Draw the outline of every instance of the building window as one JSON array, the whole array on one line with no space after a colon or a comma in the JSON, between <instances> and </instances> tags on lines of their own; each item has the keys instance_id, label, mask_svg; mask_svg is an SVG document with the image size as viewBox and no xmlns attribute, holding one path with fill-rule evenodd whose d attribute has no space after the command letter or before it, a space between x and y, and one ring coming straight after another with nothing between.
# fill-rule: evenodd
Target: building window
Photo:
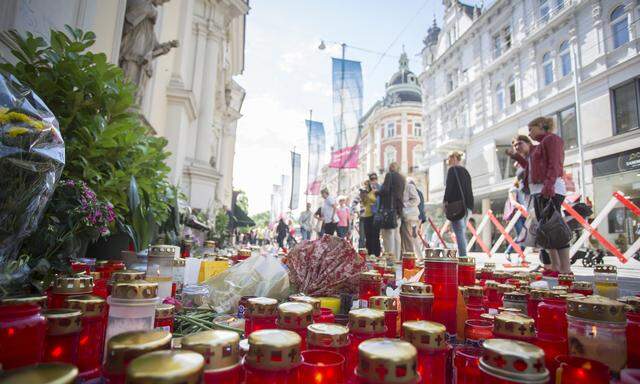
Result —
<instances>
[{"instance_id":1,"label":"building window","mask_svg":"<svg viewBox=\"0 0 640 384\"><path fill-rule=\"evenodd\" d=\"M499 35L501 34L497 34L493 36L493 48L494 58L498 58L502 53L502 37Z\"/></svg>"},{"instance_id":2,"label":"building window","mask_svg":"<svg viewBox=\"0 0 640 384\"><path fill-rule=\"evenodd\" d=\"M558 11L564 8L565 2L564 0L556 0L556 11Z\"/></svg>"},{"instance_id":3,"label":"building window","mask_svg":"<svg viewBox=\"0 0 640 384\"><path fill-rule=\"evenodd\" d=\"M504 180L511 178L515 176L515 170L514 161L506 154L506 150L511 147L508 145L496 145L496 152L498 159L498 164L500 172L501 179Z\"/></svg>"},{"instance_id":4,"label":"building window","mask_svg":"<svg viewBox=\"0 0 640 384\"><path fill-rule=\"evenodd\" d=\"M448 75L447 73L447 92L451 92L453 89L453 76L450 72Z\"/></svg>"},{"instance_id":5,"label":"building window","mask_svg":"<svg viewBox=\"0 0 640 384\"><path fill-rule=\"evenodd\" d=\"M551 58L551 54L548 52L544 54L542 59L543 75L544 84L545 86L550 84L554 81L553 68L553 64Z\"/></svg>"},{"instance_id":6,"label":"building window","mask_svg":"<svg viewBox=\"0 0 640 384\"><path fill-rule=\"evenodd\" d=\"M412 162L412 166L415 170L420 164L424 155L424 151L422 145L417 145L413 148L412 155L413 157Z\"/></svg>"},{"instance_id":7,"label":"building window","mask_svg":"<svg viewBox=\"0 0 640 384\"><path fill-rule=\"evenodd\" d=\"M501 113L504 109L505 105L504 90L501 82L496 87L496 103L497 111Z\"/></svg>"},{"instance_id":8,"label":"building window","mask_svg":"<svg viewBox=\"0 0 640 384\"><path fill-rule=\"evenodd\" d=\"M422 126L421 122L414 122L414 136L418 137L422 137L423 133L422 132Z\"/></svg>"},{"instance_id":9,"label":"building window","mask_svg":"<svg viewBox=\"0 0 640 384\"><path fill-rule=\"evenodd\" d=\"M513 75L509 77L508 86L508 97L509 103L510 105L514 104L517 100L516 89L515 78Z\"/></svg>"},{"instance_id":10,"label":"building window","mask_svg":"<svg viewBox=\"0 0 640 384\"><path fill-rule=\"evenodd\" d=\"M577 123L575 106L573 106L558 112L555 117L558 128L559 135L563 138L565 145L565 149L570 149L577 148Z\"/></svg>"},{"instance_id":11,"label":"building window","mask_svg":"<svg viewBox=\"0 0 640 384\"><path fill-rule=\"evenodd\" d=\"M629 41L629 30L627 14L622 4L614 9L610 16L611 28L611 32L613 40L613 49L617 48L621 46Z\"/></svg>"},{"instance_id":12,"label":"building window","mask_svg":"<svg viewBox=\"0 0 640 384\"><path fill-rule=\"evenodd\" d=\"M569 42L565 41L561 43L559 50L560 59L561 73L563 77L567 76L572 72L571 63L571 56L569 48Z\"/></svg>"},{"instance_id":13,"label":"building window","mask_svg":"<svg viewBox=\"0 0 640 384\"><path fill-rule=\"evenodd\" d=\"M390 122L386 124L385 134L385 138L391 138L395 136L395 123L391 122Z\"/></svg>"},{"instance_id":14,"label":"building window","mask_svg":"<svg viewBox=\"0 0 640 384\"><path fill-rule=\"evenodd\" d=\"M385 148L384 153L384 170L388 169L389 165L392 163L397 161L396 158L397 153L396 149L392 146L391 147L390 145Z\"/></svg>"},{"instance_id":15,"label":"building window","mask_svg":"<svg viewBox=\"0 0 640 384\"><path fill-rule=\"evenodd\" d=\"M639 128L638 98L638 80L636 80L612 89L612 94L614 114L615 133L620 134L628 132Z\"/></svg>"},{"instance_id":16,"label":"building window","mask_svg":"<svg viewBox=\"0 0 640 384\"><path fill-rule=\"evenodd\" d=\"M504 43L505 47L505 51L510 49L512 44L511 30L511 26L506 26L503 30Z\"/></svg>"},{"instance_id":17,"label":"building window","mask_svg":"<svg viewBox=\"0 0 640 384\"><path fill-rule=\"evenodd\" d=\"M539 0L539 11L540 21L544 23L548 22L550 11L549 0Z\"/></svg>"}]
</instances>

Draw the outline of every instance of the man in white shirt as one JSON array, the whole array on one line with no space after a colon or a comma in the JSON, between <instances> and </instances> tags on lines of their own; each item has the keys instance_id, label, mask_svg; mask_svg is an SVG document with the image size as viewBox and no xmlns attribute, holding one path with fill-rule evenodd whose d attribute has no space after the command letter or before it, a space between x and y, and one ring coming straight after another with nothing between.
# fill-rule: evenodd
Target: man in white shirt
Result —
<instances>
[{"instance_id":1,"label":"man in white shirt","mask_svg":"<svg viewBox=\"0 0 640 384\"><path fill-rule=\"evenodd\" d=\"M327 188L323 188L321 191L321 195L324 200L321 210L321 219L323 223L322 228L322 234L335 235L337 228L338 219L337 212L337 205L334 197L330 196L329 192Z\"/></svg>"}]
</instances>

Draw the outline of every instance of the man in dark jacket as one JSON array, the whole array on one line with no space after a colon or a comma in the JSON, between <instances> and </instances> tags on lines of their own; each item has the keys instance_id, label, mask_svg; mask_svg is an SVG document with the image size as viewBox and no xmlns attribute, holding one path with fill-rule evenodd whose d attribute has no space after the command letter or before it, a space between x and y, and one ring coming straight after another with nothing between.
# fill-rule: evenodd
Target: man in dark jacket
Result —
<instances>
[{"instance_id":1,"label":"man in dark jacket","mask_svg":"<svg viewBox=\"0 0 640 384\"><path fill-rule=\"evenodd\" d=\"M459 256L466 256L466 249L467 245L466 234L466 224L474 205L471 177L466 169L461 165L462 157L462 152L454 151L449 155L448 160L449 169L447 173L444 198L445 205L460 201L462 201L467 213L460 219L451 221L451 226L455 234L457 243Z\"/></svg>"},{"instance_id":2,"label":"man in dark jacket","mask_svg":"<svg viewBox=\"0 0 640 384\"><path fill-rule=\"evenodd\" d=\"M398 171L398 164L394 162L389 165L388 173L385 176L384 181L378 193L380 200L380 210L383 212L387 210L395 210L397 217L397 221L399 224L403 206L403 197L406 180ZM383 244L385 252L390 252L396 261L400 259L401 247L401 240L400 236L399 225L394 228L386 229L381 229L381 233L383 240Z\"/></svg>"}]
</instances>

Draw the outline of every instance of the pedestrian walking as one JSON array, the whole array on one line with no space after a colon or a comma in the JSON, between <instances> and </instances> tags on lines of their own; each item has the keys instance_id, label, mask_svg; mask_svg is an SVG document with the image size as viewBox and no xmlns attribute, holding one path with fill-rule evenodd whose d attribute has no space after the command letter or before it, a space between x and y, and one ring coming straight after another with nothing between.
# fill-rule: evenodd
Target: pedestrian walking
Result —
<instances>
[{"instance_id":1,"label":"pedestrian walking","mask_svg":"<svg viewBox=\"0 0 640 384\"><path fill-rule=\"evenodd\" d=\"M466 256L467 239L466 238L466 227L467 221L473 209L474 201L471 178L467 170L461 165L462 159L462 152L454 151L449 154L447 162L449 167L446 178L444 200L444 206L447 219L450 221L452 229L455 235L459 256Z\"/></svg>"},{"instance_id":2,"label":"pedestrian walking","mask_svg":"<svg viewBox=\"0 0 640 384\"><path fill-rule=\"evenodd\" d=\"M412 178L407 178L403 198L403 206L400 231L401 239L401 249L403 253L408 252L412 252L419 255L419 251L416 250L416 244L418 237L417 232L419 221L420 212L419 209L420 199L416 184Z\"/></svg>"},{"instance_id":3,"label":"pedestrian walking","mask_svg":"<svg viewBox=\"0 0 640 384\"><path fill-rule=\"evenodd\" d=\"M324 200L319 217L322 221L322 227L321 234L335 235L337 228L338 221L337 208L337 204L334 197L330 196L330 194L327 188L323 188L321 191L321 195Z\"/></svg>"},{"instance_id":4,"label":"pedestrian walking","mask_svg":"<svg viewBox=\"0 0 640 384\"><path fill-rule=\"evenodd\" d=\"M376 196L376 192L379 188L377 173L371 173L366 181L364 182L363 187L360 191L360 198L363 209L360 219L363 224L364 230L365 246L369 255L374 255L379 256L381 251L380 238L380 228L374 224L373 216L378 211L378 197Z\"/></svg>"},{"instance_id":5,"label":"pedestrian walking","mask_svg":"<svg viewBox=\"0 0 640 384\"><path fill-rule=\"evenodd\" d=\"M337 209L338 220L337 229L337 236L341 238L346 238L349 229L350 219L350 209L347 205L345 196L341 196L339 199L339 205Z\"/></svg>"},{"instance_id":6,"label":"pedestrian walking","mask_svg":"<svg viewBox=\"0 0 640 384\"><path fill-rule=\"evenodd\" d=\"M283 217L281 217L276 228L277 236L277 241L279 248L284 248L284 241L288 234L289 230L288 226L285 222Z\"/></svg>"},{"instance_id":7,"label":"pedestrian walking","mask_svg":"<svg viewBox=\"0 0 640 384\"><path fill-rule=\"evenodd\" d=\"M381 234L385 251L393 255L396 262L400 259L401 247L401 243L399 223L403 207L403 201L405 185L405 179L398 171L398 163L392 162L389 166L382 186L378 192L380 199L380 213L384 216L392 219L388 222L384 223L381 227Z\"/></svg>"},{"instance_id":8,"label":"pedestrian walking","mask_svg":"<svg viewBox=\"0 0 640 384\"><path fill-rule=\"evenodd\" d=\"M306 210L300 214L299 219L302 240L310 240L311 236L311 232L313 228L313 215L311 209L311 203L306 203Z\"/></svg>"},{"instance_id":9,"label":"pedestrian walking","mask_svg":"<svg viewBox=\"0 0 640 384\"><path fill-rule=\"evenodd\" d=\"M521 172L516 174L516 176L512 185L508 191L507 197L503 211L503 220L505 223L509 223L518 210L518 207L522 208L526 208L526 199L522 187L524 174ZM524 216L520 216L514 225L515 233L516 234L515 238L517 242L524 226L526 219ZM510 253L514 250L510 243L505 252L510 263L511 261ZM522 169L519 166L518 169Z\"/></svg>"}]
</instances>

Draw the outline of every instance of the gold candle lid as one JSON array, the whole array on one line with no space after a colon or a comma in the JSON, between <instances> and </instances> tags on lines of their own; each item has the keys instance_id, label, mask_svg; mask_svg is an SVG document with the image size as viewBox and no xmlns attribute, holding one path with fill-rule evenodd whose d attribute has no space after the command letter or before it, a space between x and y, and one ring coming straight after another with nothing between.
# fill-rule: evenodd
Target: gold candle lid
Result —
<instances>
[{"instance_id":1,"label":"gold candle lid","mask_svg":"<svg viewBox=\"0 0 640 384\"><path fill-rule=\"evenodd\" d=\"M626 314L627 308L624 303L601 296L593 295L594 296L571 297L567 299L567 313L568 315L583 319L607 322L617 322L622 323L626 322Z\"/></svg>"},{"instance_id":2,"label":"gold candle lid","mask_svg":"<svg viewBox=\"0 0 640 384\"><path fill-rule=\"evenodd\" d=\"M525 294L529 294L532 290L531 286L530 286L528 281L522 281L520 286L518 289L518 291Z\"/></svg>"},{"instance_id":3,"label":"gold candle lid","mask_svg":"<svg viewBox=\"0 0 640 384\"><path fill-rule=\"evenodd\" d=\"M415 253L413 252L403 252L402 254L402 258L405 259L415 259L416 257Z\"/></svg>"},{"instance_id":4,"label":"gold candle lid","mask_svg":"<svg viewBox=\"0 0 640 384\"><path fill-rule=\"evenodd\" d=\"M398 307L397 306L397 300L395 297L381 296L373 296L369 298L369 308L374 309L385 311L397 311Z\"/></svg>"},{"instance_id":5,"label":"gold candle lid","mask_svg":"<svg viewBox=\"0 0 640 384\"><path fill-rule=\"evenodd\" d=\"M481 319L486 320L493 322L496 315L487 313L483 313L480 315Z\"/></svg>"},{"instance_id":6,"label":"gold candle lid","mask_svg":"<svg viewBox=\"0 0 640 384\"><path fill-rule=\"evenodd\" d=\"M250 257L251 255L251 250L249 249L242 249L238 251L238 255L241 256L246 257Z\"/></svg>"},{"instance_id":7,"label":"gold candle lid","mask_svg":"<svg viewBox=\"0 0 640 384\"><path fill-rule=\"evenodd\" d=\"M106 300L101 297L92 295L80 295L78 296L73 296L67 299L65 303L65 307L71 309L80 310L82 313L82 317L100 317L104 315L106 310Z\"/></svg>"},{"instance_id":8,"label":"gold candle lid","mask_svg":"<svg viewBox=\"0 0 640 384\"><path fill-rule=\"evenodd\" d=\"M153 245L149 247L148 253L148 257L151 258L155 257L160 258L169 258L173 259L180 256L180 247L171 245Z\"/></svg>"},{"instance_id":9,"label":"gold candle lid","mask_svg":"<svg viewBox=\"0 0 640 384\"><path fill-rule=\"evenodd\" d=\"M485 262L483 266L483 268L495 269L496 266L495 262Z\"/></svg>"},{"instance_id":10,"label":"gold candle lid","mask_svg":"<svg viewBox=\"0 0 640 384\"><path fill-rule=\"evenodd\" d=\"M171 304L158 304L155 309L155 318L158 319L163 319L170 318L174 316L175 306Z\"/></svg>"},{"instance_id":11,"label":"gold candle lid","mask_svg":"<svg viewBox=\"0 0 640 384\"><path fill-rule=\"evenodd\" d=\"M80 332L82 328L82 324L81 319L82 313L80 310L66 309L51 309L43 311L43 315L47 321L47 335L63 335Z\"/></svg>"},{"instance_id":12,"label":"gold candle lid","mask_svg":"<svg viewBox=\"0 0 640 384\"><path fill-rule=\"evenodd\" d=\"M494 271L493 274L493 278L496 279L506 279L511 278L512 274L506 271Z\"/></svg>"},{"instance_id":13,"label":"gold candle lid","mask_svg":"<svg viewBox=\"0 0 640 384\"><path fill-rule=\"evenodd\" d=\"M392 265L387 265L384 270L385 271L384 275L391 274L393 274L395 277L395 267Z\"/></svg>"},{"instance_id":14,"label":"gold candle lid","mask_svg":"<svg viewBox=\"0 0 640 384\"><path fill-rule=\"evenodd\" d=\"M544 361L544 351L540 348L532 344L520 341L501 339L489 339L484 341L483 346L483 354L479 366L482 371L494 377L519 383L534 384L539 384L547 383L549 379L549 372L545 366Z\"/></svg>"},{"instance_id":15,"label":"gold candle lid","mask_svg":"<svg viewBox=\"0 0 640 384\"><path fill-rule=\"evenodd\" d=\"M542 299L546 296L550 294L551 291L547 289L532 289L529 293L531 299Z\"/></svg>"},{"instance_id":16,"label":"gold candle lid","mask_svg":"<svg viewBox=\"0 0 640 384\"><path fill-rule=\"evenodd\" d=\"M102 273L98 271L91 271L90 273L89 271L89 276L91 276L94 280L94 284L95 282L95 281L101 279L102 277Z\"/></svg>"},{"instance_id":17,"label":"gold candle lid","mask_svg":"<svg viewBox=\"0 0 640 384\"><path fill-rule=\"evenodd\" d=\"M127 369L126 382L132 384L200 384L204 365L204 358L199 354L195 352L182 350L167 350L147 353L132 360Z\"/></svg>"},{"instance_id":18,"label":"gold candle lid","mask_svg":"<svg viewBox=\"0 0 640 384\"><path fill-rule=\"evenodd\" d=\"M286 302L278 305L278 318L277 320L279 328L286 329L305 329L308 325L313 323L313 307L309 304L301 302Z\"/></svg>"},{"instance_id":19,"label":"gold candle lid","mask_svg":"<svg viewBox=\"0 0 640 384\"><path fill-rule=\"evenodd\" d=\"M216 242L212 240L208 240L204 241L204 247L207 248L215 248L216 246Z\"/></svg>"},{"instance_id":20,"label":"gold candle lid","mask_svg":"<svg viewBox=\"0 0 640 384\"><path fill-rule=\"evenodd\" d=\"M466 256L460 256L458 259L458 264L461 266L474 266L476 265L474 257Z\"/></svg>"},{"instance_id":21,"label":"gold candle lid","mask_svg":"<svg viewBox=\"0 0 640 384\"><path fill-rule=\"evenodd\" d=\"M186 259L178 257L173 259L173 267L185 267L186 263Z\"/></svg>"},{"instance_id":22,"label":"gold candle lid","mask_svg":"<svg viewBox=\"0 0 640 384\"><path fill-rule=\"evenodd\" d=\"M369 270L371 271L367 271L360 273L360 279L367 280L376 281L380 281L382 280L382 276L378 272L374 270Z\"/></svg>"},{"instance_id":23,"label":"gold candle lid","mask_svg":"<svg viewBox=\"0 0 640 384\"><path fill-rule=\"evenodd\" d=\"M594 272L597 273L604 273L617 274L617 267L613 265L599 264L594 267Z\"/></svg>"},{"instance_id":24,"label":"gold candle lid","mask_svg":"<svg viewBox=\"0 0 640 384\"><path fill-rule=\"evenodd\" d=\"M507 312L502 312L494 316L493 331L498 337L503 336L510 337L508 336L519 337L527 337L531 338L535 337L535 324L533 319L522 314Z\"/></svg>"},{"instance_id":25,"label":"gold candle lid","mask_svg":"<svg viewBox=\"0 0 640 384\"><path fill-rule=\"evenodd\" d=\"M497 289L500 284L496 281L492 280L486 280L485 283L485 288Z\"/></svg>"},{"instance_id":26,"label":"gold candle lid","mask_svg":"<svg viewBox=\"0 0 640 384\"><path fill-rule=\"evenodd\" d=\"M465 296L470 297L483 297L484 293L483 291L483 287L479 286L468 286L464 292Z\"/></svg>"},{"instance_id":27,"label":"gold candle lid","mask_svg":"<svg viewBox=\"0 0 640 384\"><path fill-rule=\"evenodd\" d=\"M421 296L425 296L433 297L432 289L431 285L420 282L414 282L410 283L406 283L401 286L401 295Z\"/></svg>"},{"instance_id":28,"label":"gold candle lid","mask_svg":"<svg viewBox=\"0 0 640 384\"><path fill-rule=\"evenodd\" d=\"M222 330L209 330L188 335L182 338L182 349L190 350L199 353L204 357L205 363L205 371L225 370L236 366L240 364L240 355L239 346L240 338L237 332Z\"/></svg>"},{"instance_id":29,"label":"gold candle lid","mask_svg":"<svg viewBox=\"0 0 640 384\"><path fill-rule=\"evenodd\" d=\"M499 307L498 309L499 313L507 312L521 314L522 312L520 308L503 307Z\"/></svg>"},{"instance_id":30,"label":"gold candle lid","mask_svg":"<svg viewBox=\"0 0 640 384\"><path fill-rule=\"evenodd\" d=\"M267 317L273 317L277 315L277 307L278 303L276 299L264 297L257 297L248 299L246 310L247 315L251 317L256 317L260 318Z\"/></svg>"},{"instance_id":31,"label":"gold candle lid","mask_svg":"<svg viewBox=\"0 0 640 384\"><path fill-rule=\"evenodd\" d=\"M113 285L111 296L115 298L132 300L151 299L157 297L158 284L154 282L148 282L144 280L136 280L128 282L118 282Z\"/></svg>"},{"instance_id":32,"label":"gold candle lid","mask_svg":"<svg viewBox=\"0 0 640 384\"><path fill-rule=\"evenodd\" d=\"M375 309L364 308L360 309L354 309L349 312L348 328L351 332L363 334L371 334L384 333L386 330L384 319L384 312Z\"/></svg>"},{"instance_id":33,"label":"gold candle lid","mask_svg":"<svg viewBox=\"0 0 640 384\"><path fill-rule=\"evenodd\" d=\"M404 384L415 383L418 378L418 374L416 370L417 358L417 350L411 343L396 339L374 338L365 341L360 344L358 348L358 357L357 376L372 384Z\"/></svg>"},{"instance_id":34,"label":"gold candle lid","mask_svg":"<svg viewBox=\"0 0 640 384\"><path fill-rule=\"evenodd\" d=\"M436 249L431 248L425 250L425 262L453 262L458 263L457 250L451 249L444 249L434 248Z\"/></svg>"},{"instance_id":35,"label":"gold candle lid","mask_svg":"<svg viewBox=\"0 0 640 384\"><path fill-rule=\"evenodd\" d=\"M58 294L88 294L92 293L94 284L93 283L93 279L91 276L81 275L75 276L61 276L56 278L52 286L52 292Z\"/></svg>"},{"instance_id":36,"label":"gold candle lid","mask_svg":"<svg viewBox=\"0 0 640 384\"><path fill-rule=\"evenodd\" d=\"M312 324L307 327L307 344L310 346L334 348L339 348L344 347L350 344L350 341L348 335L350 330L346 327L338 324L328 323L315 323L317 324Z\"/></svg>"},{"instance_id":37,"label":"gold candle lid","mask_svg":"<svg viewBox=\"0 0 640 384\"><path fill-rule=\"evenodd\" d=\"M77 368L71 364L55 363L41 363L15 369L8 371L0 378L0 382L4 384L71 384L75 383L79 372Z\"/></svg>"},{"instance_id":38,"label":"gold candle lid","mask_svg":"<svg viewBox=\"0 0 640 384\"><path fill-rule=\"evenodd\" d=\"M298 366L301 362L301 356L300 352L301 346L301 337L296 333L288 330L272 329L253 331L249 336L249 350L245 358L248 365L255 368L272 371L289 369Z\"/></svg>"},{"instance_id":39,"label":"gold candle lid","mask_svg":"<svg viewBox=\"0 0 640 384\"><path fill-rule=\"evenodd\" d=\"M144 280L145 274L144 272L133 270L122 270L120 271L115 271L111 274L111 278L113 282L130 282L136 280Z\"/></svg>"},{"instance_id":40,"label":"gold candle lid","mask_svg":"<svg viewBox=\"0 0 640 384\"><path fill-rule=\"evenodd\" d=\"M588 281L573 281L571 286L571 290L592 290L593 286L592 282Z\"/></svg>"},{"instance_id":41,"label":"gold candle lid","mask_svg":"<svg viewBox=\"0 0 640 384\"><path fill-rule=\"evenodd\" d=\"M383 279L387 281L387 282L391 281L395 281L396 280L396 276L395 273L386 273L382 275Z\"/></svg>"},{"instance_id":42,"label":"gold candle lid","mask_svg":"<svg viewBox=\"0 0 640 384\"><path fill-rule=\"evenodd\" d=\"M300 302L310 304L313 308L313 316L317 316L321 314L321 302L319 299L308 296L301 294L297 294L295 295L291 295L289 298L290 301L295 302Z\"/></svg>"},{"instance_id":43,"label":"gold candle lid","mask_svg":"<svg viewBox=\"0 0 640 384\"><path fill-rule=\"evenodd\" d=\"M498 292L501 293L505 293L512 292L515 290L515 286L508 284L499 284L497 288Z\"/></svg>"},{"instance_id":44,"label":"gold candle lid","mask_svg":"<svg viewBox=\"0 0 640 384\"><path fill-rule=\"evenodd\" d=\"M172 335L170 332L162 330L153 330L149 331L134 331L122 333L111 337L107 342L107 349L105 361L105 371L114 374L125 374L125 364L137 357L146 353L158 350L167 349L171 349L171 341Z\"/></svg>"},{"instance_id":45,"label":"gold candle lid","mask_svg":"<svg viewBox=\"0 0 640 384\"><path fill-rule=\"evenodd\" d=\"M626 297L621 297L617 299L619 301L628 305L629 307L629 311L634 312L640 312L640 297L636 296L624 296Z\"/></svg>"},{"instance_id":46,"label":"gold candle lid","mask_svg":"<svg viewBox=\"0 0 640 384\"><path fill-rule=\"evenodd\" d=\"M576 279L575 278L573 274L559 274L557 279L558 279L559 282L572 282Z\"/></svg>"},{"instance_id":47,"label":"gold candle lid","mask_svg":"<svg viewBox=\"0 0 640 384\"><path fill-rule=\"evenodd\" d=\"M47 301L48 299L46 295L26 295L20 296L7 297L0 299L0 304L7 305L30 304L37 305L41 307L42 309L46 308Z\"/></svg>"},{"instance_id":48,"label":"gold candle lid","mask_svg":"<svg viewBox=\"0 0 640 384\"><path fill-rule=\"evenodd\" d=\"M513 291L511 292L506 292L503 297L503 301L523 302L523 303L527 301L527 297L525 293L517 292L518 291Z\"/></svg>"},{"instance_id":49,"label":"gold candle lid","mask_svg":"<svg viewBox=\"0 0 640 384\"><path fill-rule=\"evenodd\" d=\"M446 341L446 327L440 323L428 321L407 321L402 324L403 336L404 340L409 342L419 350L438 350L445 349L449 346Z\"/></svg>"}]
</instances>

